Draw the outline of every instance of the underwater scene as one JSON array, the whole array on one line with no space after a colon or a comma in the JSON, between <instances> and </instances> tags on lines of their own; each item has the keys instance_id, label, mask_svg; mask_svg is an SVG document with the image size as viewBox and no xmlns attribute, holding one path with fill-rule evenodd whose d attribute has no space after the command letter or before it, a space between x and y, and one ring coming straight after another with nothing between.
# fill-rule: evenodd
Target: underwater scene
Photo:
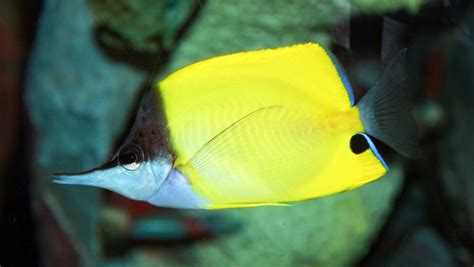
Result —
<instances>
[{"instance_id":1,"label":"underwater scene","mask_svg":"<svg viewBox=\"0 0 474 267\"><path fill-rule=\"evenodd\" d=\"M0 266L185 266L362 267L403 266L474 267L474 5L470 0L230 0L0 0Z\"/></svg>"}]
</instances>

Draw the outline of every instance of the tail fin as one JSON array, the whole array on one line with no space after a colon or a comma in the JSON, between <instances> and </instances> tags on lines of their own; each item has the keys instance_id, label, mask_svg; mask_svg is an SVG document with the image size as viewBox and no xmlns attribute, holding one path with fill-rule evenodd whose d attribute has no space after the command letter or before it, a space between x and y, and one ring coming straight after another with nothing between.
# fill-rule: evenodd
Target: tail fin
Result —
<instances>
[{"instance_id":1,"label":"tail fin","mask_svg":"<svg viewBox=\"0 0 474 267\"><path fill-rule=\"evenodd\" d=\"M383 142L402 155L409 158L415 158L419 156L417 129L416 124L411 113L411 106L412 98L407 89L406 56L406 48L398 53L386 69L379 80L364 96L357 105L359 108L362 120L367 133Z\"/></svg>"}]
</instances>

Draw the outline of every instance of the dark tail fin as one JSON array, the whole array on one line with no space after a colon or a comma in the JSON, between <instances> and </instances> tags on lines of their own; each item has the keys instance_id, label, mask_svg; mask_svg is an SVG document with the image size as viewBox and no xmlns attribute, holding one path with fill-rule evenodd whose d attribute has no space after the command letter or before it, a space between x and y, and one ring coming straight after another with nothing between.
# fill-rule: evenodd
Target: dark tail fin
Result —
<instances>
[{"instance_id":1,"label":"dark tail fin","mask_svg":"<svg viewBox=\"0 0 474 267\"><path fill-rule=\"evenodd\" d=\"M405 157L411 158L415 158L419 156L417 129L416 124L411 113L412 96L407 89L406 58L406 48L397 54L384 72L379 80L364 96L357 105L359 108L362 120L367 133L383 142Z\"/></svg>"}]
</instances>

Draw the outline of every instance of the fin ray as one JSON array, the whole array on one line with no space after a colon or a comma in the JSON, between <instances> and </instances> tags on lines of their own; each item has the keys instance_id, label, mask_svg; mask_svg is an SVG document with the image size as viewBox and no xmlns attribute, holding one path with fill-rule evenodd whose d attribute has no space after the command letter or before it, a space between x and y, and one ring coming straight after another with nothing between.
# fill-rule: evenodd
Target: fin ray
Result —
<instances>
[{"instance_id":1,"label":"fin ray","mask_svg":"<svg viewBox=\"0 0 474 267\"><path fill-rule=\"evenodd\" d=\"M204 151L211 146L213 141L214 141L222 135L226 133L227 131L231 131L232 130L234 126L236 126L247 118L253 115L266 109L273 108L282 107L280 106L272 106L268 107L263 107L252 112L246 115L233 123L212 138L204 145L193 155L190 158L185 164L185 165L199 160L200 153L206 152Z\"/></svg>"},{"instance_id":2,"label":"fin ray","mask_svg":"<svg viewBox=\"0 0 474 267\"><path fill-rule=\"evenodd\" d=\"M407 84L407 76L405 68L406 64L406 48L395 57L384 72L379 80L366 94L358 104L363 122L367 133L383 142L402 155L409 158L416 158L419 154L417 142L417 132L416 124L411 113L411 96Z\"/></svg>"},{"instance_id":3,"label":"fin ray","mask_svg":"<svg viewBox=\"0 0 474 267\"><path fill-rule=\"evenodd\" d=\"M293 199L291 184L308 183L317 173L318 169L322 169L326 158L321 158L323 152L329 151L317 136L321 133L311 125L311 116L283 106L275 106L261 108L245 116L222 131L195 153L187 163L179 167L190 179L192 184L199 192L212 199L218 200L217 204L251 203L265 205L264 203L278 203L287 199Z\"/></svg>"}]
</instances>

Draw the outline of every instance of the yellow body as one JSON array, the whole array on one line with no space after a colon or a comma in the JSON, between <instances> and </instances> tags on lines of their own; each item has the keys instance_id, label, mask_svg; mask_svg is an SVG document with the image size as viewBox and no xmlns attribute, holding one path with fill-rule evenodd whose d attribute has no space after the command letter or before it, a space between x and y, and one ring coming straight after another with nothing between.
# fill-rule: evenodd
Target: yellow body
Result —
<instances>
[{"instance_id":1,"label":"yellow body","mask_svg":"<svg viewBox=\"0 0 474 267\"><path fill-rule=\"evenodd\" d=\"M177 157L174 167L181 171L189 181L194 191L210 202L208 208L221 208L277 204L319 197L358 187L385 174L386 169L370 149L356 155L351 151L350 140L353 135L364 131L358 108L351 106L349 95L330 56L319 45L313 43L283 48L246 52L212 58L189 66L174 73L157 85L163 102L172 146Z\"/></svg>"}]
</instances>

